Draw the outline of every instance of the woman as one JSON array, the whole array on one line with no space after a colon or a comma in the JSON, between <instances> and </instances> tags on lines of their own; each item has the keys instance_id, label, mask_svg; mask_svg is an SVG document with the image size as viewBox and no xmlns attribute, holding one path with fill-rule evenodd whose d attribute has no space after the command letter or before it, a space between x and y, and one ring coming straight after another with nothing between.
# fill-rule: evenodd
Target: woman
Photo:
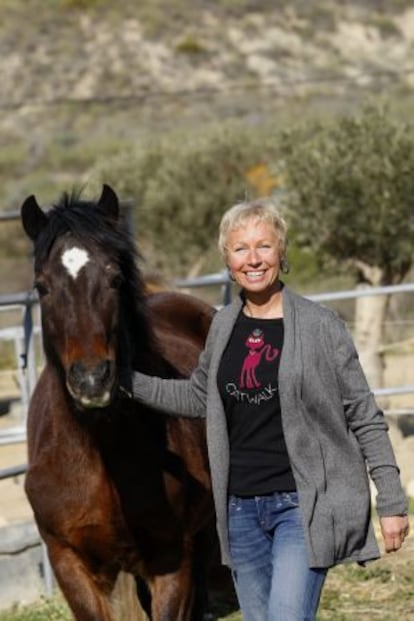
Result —
<instances>
[{"instance_id":1,"label":"woman","mask_svg":"<svg viewBox=\"0 0 414 621\"><path fill-rule=\"evenodd\" d=\"M407 505L383 415L376 405L358 361L354 345L341 320L332 311L293 293L279 280L279 273L286 269L286 224L274 205L266 199L237 204L225 213L220 226L219 247L233 279L242 288L239 296L215 315L197 368L188 380L165 380L134 373L133 396L169 412L206 417L209 456L222 560L231 567L244 621L298 621L314 619L328 568L347 559L362 563L380 556L370 521L370 494L366 464L378 490L377 503L386 552L399 549L408 533Z\"/></svg>"}]
</instances>

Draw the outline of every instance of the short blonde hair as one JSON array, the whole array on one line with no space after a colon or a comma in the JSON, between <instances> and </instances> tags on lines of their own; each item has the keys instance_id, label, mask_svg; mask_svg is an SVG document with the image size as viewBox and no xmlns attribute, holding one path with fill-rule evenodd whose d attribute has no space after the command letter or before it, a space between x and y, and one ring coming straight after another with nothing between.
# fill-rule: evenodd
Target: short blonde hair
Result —
<instances>
[{"instance_id":1,"label":"short blonde hair","mask_svg":"<svg viewBox=\"0 0 414 621\"><path fill-rule=\"evenodd\" d=\"M247 220L256 219L259 221L270 223L274 228L278 238L281 258L285 256L287 245L287 224L274 201L270 198L259 198L254 200L243 202L236 204L227 210L222 217L219 227L218 247L220 252L224 259L226 259L227 250L226 246L228 233L239 228L245 224Z\"/></svg>"}]
</instances>

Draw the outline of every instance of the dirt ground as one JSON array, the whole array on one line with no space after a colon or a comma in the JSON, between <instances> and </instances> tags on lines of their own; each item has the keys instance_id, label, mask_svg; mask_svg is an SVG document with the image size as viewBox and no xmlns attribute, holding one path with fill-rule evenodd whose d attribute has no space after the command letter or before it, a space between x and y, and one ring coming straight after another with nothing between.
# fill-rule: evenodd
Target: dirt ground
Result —
<instances>
[{"instance_id":1,"label":"dirt ground","mask_svg":"<svg viewBox=\"0 0 414 621\"><path fill-rule=\"evenodd\" d=\"M29 521L32 517L32 512L25 495L23 486L24 482L24 476L17 476L17 477L0 480L0 527L12 523ZM27 463L26 443L19 443L10 445L0 445L0 469L7 468ZM0 417L0 429L14 427L21 422L7 415Z\"/></svg>"}]
</instances>

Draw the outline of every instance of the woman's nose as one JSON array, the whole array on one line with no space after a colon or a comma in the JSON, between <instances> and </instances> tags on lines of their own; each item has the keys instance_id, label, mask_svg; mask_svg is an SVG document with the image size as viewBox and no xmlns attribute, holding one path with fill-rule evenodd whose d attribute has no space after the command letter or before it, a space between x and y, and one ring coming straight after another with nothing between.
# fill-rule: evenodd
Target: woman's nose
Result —
<instances>
[{"instance_id":1,"label":"woman's nose","mask_svg":"<svg viewBox=\"0 0 414 621\"><path fill-rule=\"evenodd\" d=\"M262 261L261 257L256 249L253 248L249 250L248 259L248 263L253 265L257 265L261 263Z\"/></svg>"}]
</instances>

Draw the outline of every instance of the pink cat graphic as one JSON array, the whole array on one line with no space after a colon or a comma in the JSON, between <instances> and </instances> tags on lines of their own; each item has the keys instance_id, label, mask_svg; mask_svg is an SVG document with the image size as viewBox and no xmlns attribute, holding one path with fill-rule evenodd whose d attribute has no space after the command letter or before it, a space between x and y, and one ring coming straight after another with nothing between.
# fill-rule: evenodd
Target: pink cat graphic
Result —
<instances>
[{"instance_id":1,"label":"pink cat graphic","mask_svg":"<svg viewBox=\"0 0 414 621\"><path fill-rule=\"evenodd\" d=\"M256 369L260 363L263 355L265 355L266 361L271 362L276 358L279 352L278 348L272 348L269 344L265 344L263 333L260 329L255 329L248 337L245 344L249 348L249 352L246 356L242 367L240 379L240 388L245 388L249 389L256 388L260 388L261 384L256 377Z\"/></svg>"}]
</instances>

